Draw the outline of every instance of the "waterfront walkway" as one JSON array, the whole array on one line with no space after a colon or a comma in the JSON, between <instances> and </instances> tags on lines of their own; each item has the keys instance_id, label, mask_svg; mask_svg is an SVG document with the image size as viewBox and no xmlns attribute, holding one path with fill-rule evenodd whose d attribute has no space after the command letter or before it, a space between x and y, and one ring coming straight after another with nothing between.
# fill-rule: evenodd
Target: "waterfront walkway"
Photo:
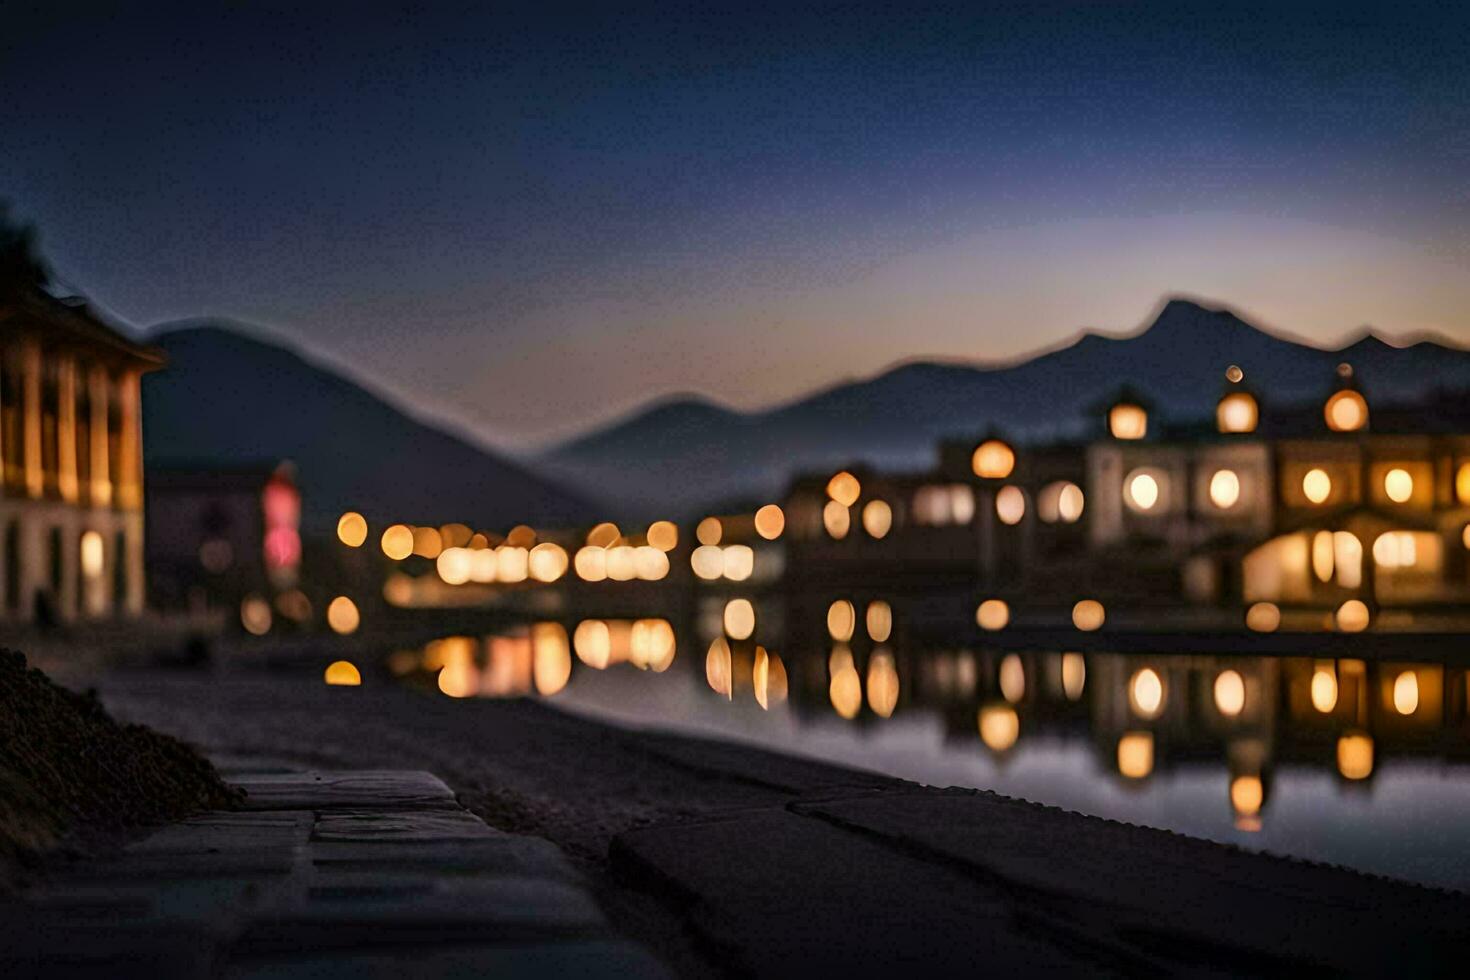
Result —
<instances>
[{"instance_id":1,"label":"waterfront walkway","mask_svg":"<svg viewBox=\"0 0 1470 980\"><path fill-rule=\"evenodd\" d=\"M1470 956L1470 900L1466 896L1274 857L966 790L938 789L732 744L613 728L529 701L449 701L391 687L340 689L262 674L214 677L177 673L108 677L100 687L108 708L202 744L251 795L248 809L166 829L107 864L71 871L34 893L25 909L0 913L9 970L21 956L51 955L98 966L128 943L170 967L156 976L591 975L682 975L1107 974L1461 974ZM308 755L317 772L272 772Z\"/></svg>"}]
</instances>

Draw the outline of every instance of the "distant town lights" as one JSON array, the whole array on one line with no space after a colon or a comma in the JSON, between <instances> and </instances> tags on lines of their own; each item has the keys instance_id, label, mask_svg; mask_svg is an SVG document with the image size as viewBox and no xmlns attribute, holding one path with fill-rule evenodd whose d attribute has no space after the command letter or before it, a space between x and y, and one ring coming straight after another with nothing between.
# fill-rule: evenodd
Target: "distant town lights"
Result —
<instances>
[{"instance_id":1,"label":"distant town lights","mask_svg":"<svg viewBox=\"0 0 1470 980\"><path fill-rule=\"evenodd\" d=\"M356 548L362 546L366 540L368 532L368 526L364 517L360 513L349 511L339 517L337 528L337 534L340 542L349 547Z\"/></svg>"},{"instance_id":2,"label":"distant town lights","mask_svg":"<svg viewBox=\"0 0 1470 980\"><path fill-rule=\"evenodd\" d=\"M1015 453L1009 445L999 439L989 439L977 446L972 455L972 470L976 476L986 479L1003 479L1011 475L1015 464Z\"/></svg>"},{"instance_id":3,"label":"distant town lights","mask_svg":"<svg viewBox=\"0 0 1470 980\"><path fill-rule=\"evenodd\" d=\"M1350 432L1359 430L1365 427L1368 421L1368 407L1365 399L1359 392L1349 389L1342 389L1333 394L1324 405L1324 416L1329 429L1338 432Z\"/></svg>"},{"instance_id":4,"label":"distant town lights","mask_svg":"<svg viewBox=\"0 0 1470 980\"><path fill-rule=\"evenodd\" d=\"M1220 432L1234 434L1252 432L1257 428L1259 409L1255 398L1247 392L1236 391L1226 394L1217 404L1217 427Z\"/></svg>"},{"instance_id":5,"label":"distant town lights","mask_svg":"<svg viewBox=\"0 0 1470 980\"><path fill-rule=\"evenodd\" d=\"M1119 402L1111 407L1108 417L1109 431L1114 438L1122 440L1139 440L1146 437L1148 424L1148 414L1142 406L1129 402Z\"/></svg>"}]
</instances>

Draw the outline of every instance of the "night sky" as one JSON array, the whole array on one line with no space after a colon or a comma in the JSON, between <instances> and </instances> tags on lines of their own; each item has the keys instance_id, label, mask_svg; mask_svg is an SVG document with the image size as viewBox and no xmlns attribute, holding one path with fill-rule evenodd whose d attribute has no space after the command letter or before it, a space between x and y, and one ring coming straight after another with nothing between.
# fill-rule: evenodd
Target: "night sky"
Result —
<instances>
[{"instance_id":1,"label":"night sky","mask_svg":"<svg viewBox=\"0 0 1470 980\"><path fill-rule=\"evenodd\" d=\"M1288 12L1217 5L1042 5L731 10L339 5L124 5L110 14L50 4L29 15L8 6L0 41L0 196L39 228L61 279L140 329L173 317L228 316L258 324L339 362L377 386L500 445L524 447L573 432L658 395L693 390L741 407L758 407L913 356L1002 359L1088 328L1136 329L1167 293L1202 295L1324 344L1368 323L1392 336L1431 331L1470 342L1470 4L1358 11L1346 3Z\"/></svg>"}]
</instances>

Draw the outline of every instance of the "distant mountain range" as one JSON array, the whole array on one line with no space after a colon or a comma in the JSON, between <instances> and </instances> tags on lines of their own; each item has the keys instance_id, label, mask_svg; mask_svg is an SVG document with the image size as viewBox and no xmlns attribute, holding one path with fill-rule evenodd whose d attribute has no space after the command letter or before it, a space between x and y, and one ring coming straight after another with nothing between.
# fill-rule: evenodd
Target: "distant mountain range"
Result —
<instances>
[{"instance_id":1,"label":"distant mountain range","mask_svg":"<svg viewBox=\"0 0 1470 980\"><path fill-rule=\"evenodd\" d=\"M973 436L994 425L1019 442L1081 433L1090 423L1084 411L1127 382L1147 394L1167 419L1207 418L1222 391L1224 370L1230 363L1242 366L1246 382L1267 401L1284 403L1321 397L1332 382L1335 365L1349 361L1369 398L1419 398L1429 387L1470 388L1470 352L1426 341L1396 349L1370 333L1338 350L1322 350L1263 331L1227 311L1176 298L1165 305L1151 326L1133 336L1115 337L1087 332L1070 344L1018 363L996 366L915 362L899 366L868 380L841 384L765 412L739 413L698 398L668 400L549 451L535 461L540 471L599 492L631 515L685 515L718 500L773 498L794 472L864 461L887 467L919 467L933 462L935 442L945 437Z\"/></svg>"},{"instance_id":2,"label":"distant mountain range","mask_svg":"<svg viewBox=\"0 0 1470 980\"><path fill-rule=\"evenodd\" d=\"M181 465L229 468L245 464L293 461L303 496L303 525L309 530L327 532L344 509L359 509L372 523L462 521L501 531L520 521L549 526L598 520L601 508L510 460L411 417L360 386L286 348L252 337L248 328L205 321L188 321L157 327L149 339L167 352L168 366L144 379L145 464L150 468Z\"/></svg>"}]
</instances>

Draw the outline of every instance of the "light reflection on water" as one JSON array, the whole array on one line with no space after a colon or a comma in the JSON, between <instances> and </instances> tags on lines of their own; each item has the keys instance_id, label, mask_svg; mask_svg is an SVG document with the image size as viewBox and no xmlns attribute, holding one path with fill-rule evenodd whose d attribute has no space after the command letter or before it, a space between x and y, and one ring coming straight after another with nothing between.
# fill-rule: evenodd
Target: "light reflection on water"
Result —
<instances>
[{"instance_id":1,"label":"light reflection on water","mask_svg":"<svg viewBox=\"0 0 1470 980\"><path fill-rule=\"evenodd\" d=\"M449 637L394 661L397 672L437 678L439 689L455 696L551 696L559 706L624 723L719 735L932 784L984 788L1068 809L1470 892L1470 719L1470 677L1462 664L1433 659L1411 662L1281 656L1097 653L999 649L981 644L979 632L952 643L903 634L897 603L854 604L818 604L804 629L751 635L739 618L732 636L719 615L692 615L688 627L660 619L542 621L499 637ZM764 625L767 611L757 603L754 618Z\"/></svg>"}]
</instances>

